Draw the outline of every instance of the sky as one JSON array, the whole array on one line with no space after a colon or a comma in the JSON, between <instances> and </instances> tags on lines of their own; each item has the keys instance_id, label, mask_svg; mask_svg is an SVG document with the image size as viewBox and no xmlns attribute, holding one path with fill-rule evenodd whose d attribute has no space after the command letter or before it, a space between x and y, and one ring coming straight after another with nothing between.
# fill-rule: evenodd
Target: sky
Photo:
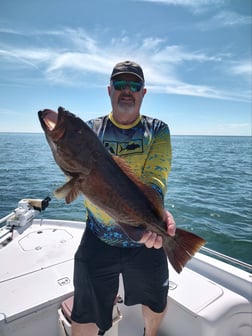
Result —
<instances>
[{"instance_id":1,"label":"sky","mask_svg":"<svg viewBox=\"0 0 252 336\"><path fill-rule=\"evenodd\" d=\"M141 65L145 74L147 93L144 98L141 110L142 114L161 119L168 123L172 135L224 135L251 136L251 91L252 87L251 52L251 0L87 0L0 0L0 132L42 132L37 115L38 110L49 108L55 110L61 105L85 120L107 114L112 110L107 90L112 69L116 63L126 60L133 60Z\"/></svg>"}]
</instances>

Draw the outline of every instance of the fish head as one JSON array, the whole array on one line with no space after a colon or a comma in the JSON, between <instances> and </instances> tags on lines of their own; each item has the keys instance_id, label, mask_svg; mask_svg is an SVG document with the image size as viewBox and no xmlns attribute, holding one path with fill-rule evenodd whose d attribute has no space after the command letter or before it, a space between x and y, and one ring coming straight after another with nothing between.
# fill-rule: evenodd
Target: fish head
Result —
<instances>
[{"instance_id":1,"label":"fish head","mask_svg":"<svg viewBox=\"0 0 252 336\"><path fill-rule=\"evenodd\" d=\"M47 140L51 148L54 158L56 162L64 172L66 175L75 176L81 172L83 174L88 173L90 169L90 161L89 159L92 148L85 146L90 135L93 137L93 132L86 123L79 118L77 116L61 107L59 107L58 112L48 109L42 110L38 112L39 119Z\"/></svg>"}]
</instances>

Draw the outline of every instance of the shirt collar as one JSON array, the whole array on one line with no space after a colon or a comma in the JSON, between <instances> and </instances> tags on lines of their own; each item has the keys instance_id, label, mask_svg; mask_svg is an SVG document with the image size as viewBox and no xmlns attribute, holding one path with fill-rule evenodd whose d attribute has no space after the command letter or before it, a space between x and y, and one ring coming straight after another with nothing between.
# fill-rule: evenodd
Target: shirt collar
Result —
<instances>
[{"instance_id":1,"label":"shirt collar","mask_svg":"<svg viewBox=\"0 0 252 336\"><path fill-rule=\"evenodd\" d=\"M114 117L113 116L112 111L109 115L109 118L112 123L119 128L124 129L129 129L134 127L139 123L141 119L141 115L138 116L138 117L133 123L125 125L126 124L121 124L115 121Z\"/></svg>"}]
</instances>

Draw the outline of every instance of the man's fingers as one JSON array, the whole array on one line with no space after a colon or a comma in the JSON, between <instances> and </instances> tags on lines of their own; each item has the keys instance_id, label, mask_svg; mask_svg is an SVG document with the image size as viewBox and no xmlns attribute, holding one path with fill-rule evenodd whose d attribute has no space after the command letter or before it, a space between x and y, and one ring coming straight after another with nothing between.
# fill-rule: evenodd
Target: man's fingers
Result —
<instances>
[{"instance_id":1,"label":"man's fingers","mask_svg":"<svg viewBox=\"0 0 252 336\"><path fill-rule=\"evenodd\" d=\"M167 218L167 231L170 236L174 236L176 231L176 224L174 219L171 213L167 211L166 210Z\"/></svg>"},{"instance_id":2,"label":"man's fingers","mask_svg":"<svg viewBox=\"0 0 252 336\"><path fill-rule=\"evenodd\" d=\"M163 240L161 236L157 236L157 238L153 247L157 249L161 248L163 243Z\"/></svg>"},{"instance_id":3,"label":"man's fingers","mask_svg":"<svg viewBox=\"0 0 252 336\"><path fill-rule=\"evenodd\" d=\"M162 237L157 235L156 233L152 232L146 232L141 239L140 242L141 243L146 244L144 245L148 248L152 248L153 247L157 249L161 248L162 246Z\"/></svg>"}]
</instances>

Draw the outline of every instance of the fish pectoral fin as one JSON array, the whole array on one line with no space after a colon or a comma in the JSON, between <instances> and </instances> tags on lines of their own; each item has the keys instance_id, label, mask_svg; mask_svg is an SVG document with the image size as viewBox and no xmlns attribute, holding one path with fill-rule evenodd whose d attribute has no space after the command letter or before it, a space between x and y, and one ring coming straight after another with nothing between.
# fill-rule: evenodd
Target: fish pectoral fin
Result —
<instances>
[{"instance_id":1,"label":"fish pectoral fin","mask_svg":"<svg viewBox=\"0 0 252 336\"><path fill-rule=\"evenodd\" d=\"M72 178L62 186L55 190L54 193L54 194L57 199L61 199L65 198L66 203L68 204L72 202L79 196L80 192L78 185L79 185L78 180L77 178Z\"/></svg>"},{"instance_id":2,"label":"fish pectoral fin","mask_svg":"<svg viewBox=\"0 0 252 336\"><path fill-rule=\"evenodd\" d=\"M122 227L123 231L127 234L129 238L137 242L142 238L143 234L146 230L144 226L131 226L131 225L119 222L118 224Z\"/></svg>"}]
</instances>

